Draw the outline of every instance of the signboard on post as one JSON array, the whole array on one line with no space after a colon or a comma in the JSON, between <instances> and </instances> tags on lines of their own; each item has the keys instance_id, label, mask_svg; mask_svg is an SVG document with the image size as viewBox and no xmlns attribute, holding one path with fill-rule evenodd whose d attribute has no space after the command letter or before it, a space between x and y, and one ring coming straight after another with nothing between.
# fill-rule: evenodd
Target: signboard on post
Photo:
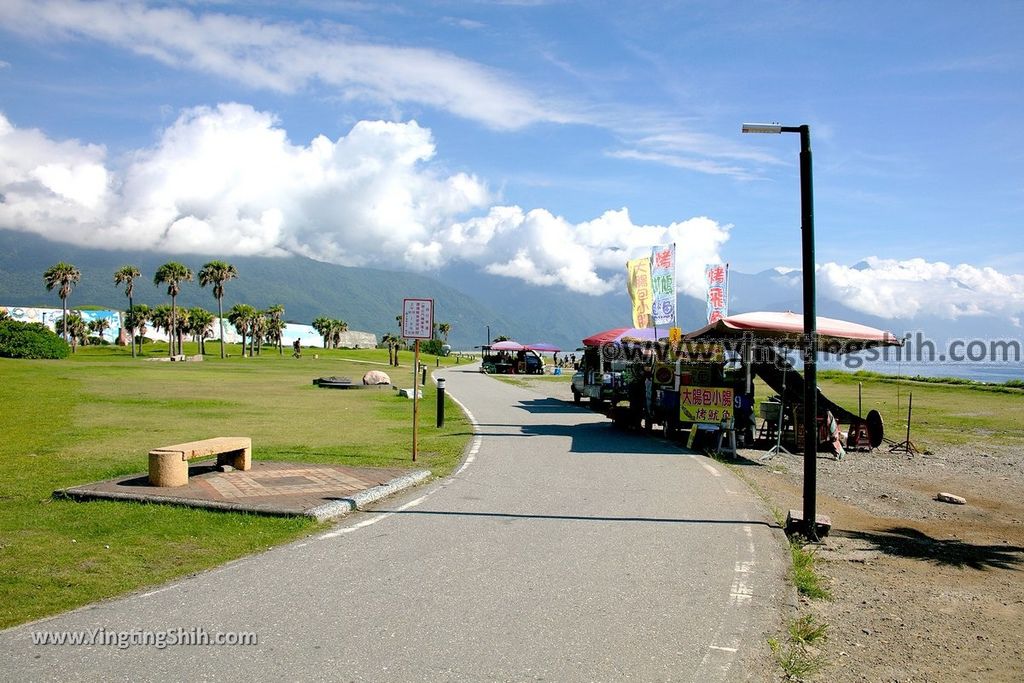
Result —
<instances>
[{"instance_id":1,"label":"signboard on post","mask_svg":"<svg viewBox=\"0 0 1024 683\"><path fill-rule=\"evenodd\" d=\"M416 461L418 445L418 398L420 390L417 386L420 363L419 359L420 339L431 339L433 335L433 300L424 298L404 298L403 303L402 328L402 337L415 340L412 393L413 405L412 461Z\"/></svg>"},{"instance_id":2,"label":"signboard on post","mask_svg":"<svg viewBox=\"0 0 1024 683\"><path fill-rule=\"evenodd\" d=\"M412 339L431 339L433 334L433 299L405 298L403 302L402 337Z\"/></svg>"},{"instance_id":3,"label":"signboard on post","mask_svg":"<svg viewBox=\"0 0 1024 683\"><path fill-rule=\"evenodd\" d=\"M708 424L717 424L732 418L734 393L732 388L718 387L685 386L680 388L680 421L684 422Z\"/></svg>"}]
</instances>

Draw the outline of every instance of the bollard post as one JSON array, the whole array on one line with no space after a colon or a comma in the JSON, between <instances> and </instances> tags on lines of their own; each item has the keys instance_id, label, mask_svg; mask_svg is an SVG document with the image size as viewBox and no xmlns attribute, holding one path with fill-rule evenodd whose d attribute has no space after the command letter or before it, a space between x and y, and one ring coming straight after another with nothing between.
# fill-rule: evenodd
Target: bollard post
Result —
<instances>
[{"instance_id":1,"label":"bollard post","mask_svg":"<svg viewBox=\"0 0 1024 683\"><path fill-rule=\"evenodd\" d=\"M436 426L439 428L443 427L445 408L445 379L440 377L437 381L437 417Z\"/></svg>"},{"instance_id":2,"label":"bollard post","mask_svg":"<svg viewBox=\"0 0 1024 683\"><path fill-rule=\"evenodd\" d=\"M427 367L425 363L422 366L421 381L421 385L424 386L426 385L427 371Z\"/></svg>"}]
</instances>

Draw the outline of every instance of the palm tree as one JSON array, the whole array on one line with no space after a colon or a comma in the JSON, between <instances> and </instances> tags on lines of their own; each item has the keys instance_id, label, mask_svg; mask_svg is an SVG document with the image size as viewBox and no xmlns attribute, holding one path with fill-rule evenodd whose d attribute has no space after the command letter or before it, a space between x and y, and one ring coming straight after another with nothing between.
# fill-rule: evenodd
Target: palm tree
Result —
<instances>
[{"instance_id":1,"label":"palm tree","mask_svg":"<svg viewBox=\"0 0 1024 683\"><path fill-rule=\"evenodd\" d=\"M135 306L131 306L127 312L125 318L125 324L132 336L134 353L134 343L137 331L140 338L140 344L139 351L141 354L141 338L145 335L147 322L149 322L150 310L148 306L142 304Z\"/></svg>"},{"instance_id":2,"label":"palm tree","mask_svg":"<svg viewBox=\"0 0 1024 683\"><path fill-rule=\"evenodd\" d=\"M275 304L266 310L266 313L269 317L267 327L268 337L272 340L276 341L280 356L283 356L283 346L282 341L284 325L282 318L285 310L283 305L279 304Z\"/></svg>"},{"instance_id":3,"label":"palm tree","mask_svg":"<svg viewBox=\"0 0 1024 683\"><path fill-rule=\"evenodd\" d=\"M442 336L443 334L444 340L447 344L448 341L448 336L451 330L451 324L447 322L442 322L438 324L438 330Z\"/></svg>"},{"instance_id":4,"label":"palm tree","mask_svg":"<svg viewBox=\"0 0 1024 683\"><path fill-rule=\"evenodd\" d=\"M87 326L89 331L99 338L102 344L102 338L104 333L110 326L110 320L107 318L95 318L89 322Z\"/></svg>"},{"instance_id":5,"label":"palm tree","mask_svg":"<svg viewBox=\"0 0 1024 683\"><path fill-rule=\"evenodd\" d=\"M323 348L325 349L329 348L329 341L328 337L330 329L331 320L325 316L319 316L311 322L313 328L320 334L324 341Z\"/></svg>"},{"instance_id":6,"label":"palm tree","mask_svg":"<svg viewBox=\"0 0 1024 683\"><path fill-rule=\"evenodd\" d=\"M250 358L255 354L261 356L261 351L268 328L267 321L266 312L256 310L250 324Z\"/></svg>"},{"instance_id":7,"label":"palm tree","mask_svg":"<svg viewBox=\"0 0 1024 683\"><path fill-rule=\"evenodd\" d=\"M180 283L193 280L193 271L179 262L168 262L159 267L154 276L154 284L158 286L165 283L168 287L167 292L171 299L171 313L169 335L170 342L169 347L169 355L174 356L173 342L174 332L176 328L176 297L180 290ZM179 354L181 352L179 339Z\"/></svg>"},{"instance_id":8,"label":"palm tree","mask_svg":"<svg viewBox=\"0 0 1024 683\"><path fill-rule=\"evenodd\" d=\"M117 285L125 284L125 293L128 299L130 311L133 306L133 302L134 280L142 276L140 271L135 265L124 265L114 273L114 283ZM129 329L131 336L131 349L132 357L136 357L135 340L134 333Z\"/></svg>"},{"instance_id":9,"label":"palm tree","mask_svg":"<svg viewBox=\"0 0 1024 683\"><path fill-rule=\"evenodd\" d=\"M163 329L167 334L169 347L173 347L171 331L172 327L171 319L171 307L165 303L155 307L149 311L149 320L152 324L154 328Z\"/></svg>"},{"instance_id":10,"label":"palm tree","mask_svg":"<svg viewBox=\"0 0 1024 683\"><path fill-rule=\"evenodd\" d=\"M398 352L400 347L401 339L396 335L388 333L382 336L382 342L387 344L389 352L389 365L396 367L399 365L398 358Z\"/></svg>"},{"instance_id":11,"label":"palm tree","mask_svg":"<svg viewBox=\"0 0 1024 683\"><path fill-rule=\"evenodd\" d=\"M210 312L200 307L196 307L188 309L189 333L193 335L199 347L199 353L205 356L205 340L210 334L212 330L214 319L214 315Z\"/></svg>"},{"instance_id":12,"label":"palm tree","mask_svg":"<svg viewBox=\"0 0 1024 683\"><path fill-rule=\"evenodd\" d=\"M73 265L62 261L52 266L44 272L43 277L48 292L59 286L59 295L62 301L62 326L64 340L68 341L68 332L67 325L69 321L67 309L67 300L73 288L74 284L79 282L81 278L81 272Z\"/></svg>"},{"instance_id":13,"label":"palm tree","mask_svg":"<svg viewBox=\"0 0 1024 683\"><path fill-rule=\"evenodd\" d=\"M59 322L67 335L71 346L72 352L76 352L78 344L83 341L87 342L87 327L79 312L71 311L62 316Z\"/></svg>"},{"instance_id":14,"label":"palm tree","mask_svg":"<svg viewBox=\"0 0 1024 683\"><path fill-rule=\"evenodd\" d=\"M236 329L242 338L242 356L245 357L246 341L246 337L249 333L253 319L256 317L256 309L247 304L236 304L228 311L227 318Z\"/></svg>"},{"instance_id":15,"label":"palm tree","mask_svg":"<svg viewBox=\"0 0 1024 683\"><path fill-rule=\"evenodd\" d=\"M204 264L199 273L199 282L202 287L213 284L213 293L218 302L218 317L220 321L220 338L221 358L225 358L224 335L224 319L222 303L224 292L224 283L239 276L234 266L223 261L215 260Z\"/></svg>"},{"instance_id":16,"label":"palm tree","mask_svg":"<svg viewBox=\"0 0 1024 683\"><path fill-rule=\"evenodd\" d=\"M191 332L191 323L189 315L189 310L184 308L177 311L174 325L175 329L175 335L177 342L177 348L179 354L183 353L183 340L185 335Z\"/></svg>"}]
</instances>

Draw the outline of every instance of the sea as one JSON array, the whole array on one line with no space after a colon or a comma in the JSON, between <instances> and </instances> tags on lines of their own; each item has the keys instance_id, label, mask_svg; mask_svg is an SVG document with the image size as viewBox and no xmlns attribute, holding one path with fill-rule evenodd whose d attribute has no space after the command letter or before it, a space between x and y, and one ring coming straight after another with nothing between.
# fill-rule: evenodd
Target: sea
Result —
<instances>
[{"instance_id":1,"label":"sea","mask_svg":"<svg viewBox=\"0 0 1024 683\"><path fill-rule=\"evenodd\" d=\"M847 361L819 360L818 368L822 370L840 370L852 372L863 370L897 376L952 377L996 384L1000 384L1012 380L1024 381L1024 363L1016 362L987 363L919 362L867 361L855 369Z\"/></svg>"}]
</instances>

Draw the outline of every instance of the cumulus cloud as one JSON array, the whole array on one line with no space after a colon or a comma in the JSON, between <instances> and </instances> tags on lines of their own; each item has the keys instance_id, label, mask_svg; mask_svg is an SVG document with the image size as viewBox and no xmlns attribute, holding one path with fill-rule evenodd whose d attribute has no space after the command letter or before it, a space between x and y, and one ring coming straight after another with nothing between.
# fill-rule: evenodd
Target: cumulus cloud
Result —
<instances>
[{"instance_id":1,"label":"cumulus cloud","mask_svg":"<svg viewBox=\"0 0 1024 683\"><path fill-rule=\"evenodd\" d=\"M498 129L514 129L540 121L562 123L582 120L566 106L557 104L554 96L538 96L525 87L515 85L509 75L440 50L389 46L358 39L352 31L343 26L278 23L214 12L194 13L187 8L168 6L147 7L144 3L119 1L77 2L65 0L7 0L0 4L0 27L33 37L66 40L81 38L103 42L174 67L197 70L251 86L286 93L298 92L313 84L323 85L346 98L360 98L388 104L412 103L439 108Z\"/></svg>"},{"instance_id":2,"label":"cumulus cloud","mask_svg":"<svg viewBox=\"0 0 1024 683\"><path fill-rule=\"evenodd\" d=\"M119 168L110 168L104 148L75 141L53 141L37 130L17 129L0 113L0 226L35 232L48 238L88 246L229 255L280 255L293 253L340 264L429 270L456 260L471 262L491 273L595 295L621 288L625 261L649 250L653 244L679 243L680 291L700 296L703 263L718 260L718 251L728 238L728 229L707 218L694 218L666 226L634 225L626 209L609 211L590 221L575 224L548 211L498 205L484 182L468 173L444 174L431 164L436 148L430 131L413 122L360 121L347 135L334 139L321 135L306 144L293 143L272 115L238 103L186 110L151 147L130 153Z\"/></svg>"},{"instance_id":3,"label":"cumulus cloud","mask_svg":"<svg viewBox=\"0 0 1024 683\"><path fill-rule=\"evenodd\" d=\"M623 274L626 260L648 253L653 245L675 242L678 246L678 291L695 296L703 296L703 264L719 260L719 250L728 238L728 226L723 226L708 218L698 217L664 226L637 225L632 222L627 209L609 211L591 221L574 224L543 209L525 212L518 207L495 207L486 215L455 224L445 234L446 241L455 246L463 257L484 263L487 271L494 274L520 278L537 285L560 284L574 291L590 294L602 294L623 287ZM487 261L486 254L508 254L505 259Z\"/></svg>"},{"instance_id":4,"label":"cumulus cloud","mask_svg":"<svg viewBox=\"0 0 1024 683\"><path fill-rule=\"evenodd\" d=\"M854 266L827 263L818 267L818 281L822 295L838 300L857 310L887 318L905 318L925 315L949 319L980 315L1009 315L1024 312L1024 275L1005 274L988 267L981 268L966 264L952 265L941 262L930 262L920 258L901 261L872 257Z\"/></svg>"},{"instance_id":5,"label":"cumulus cloud","mask_svg":"<svg viewBox=\"0 0 1024 683\"><path fill-rule=\"evenodd\" d=\"M359 122L346 136L333 140L321 135L306 145L292 144L272 116L245 105L224 104L214 108L201 107L184 112L153 147L134 152L119 172L107 169L104 148L73 141L53 142L39 131L17 129L0 114L0 225L38 233L51 239L104 248L134 248L178 252L249 255L300 254L347 265L385 264L433 267L442 263L435 236L460 214L487 206L490 196L485 184L465 173L442 175L426 164L436 152L430 131L415 123Z\"/></svg>"}]
</instances>

